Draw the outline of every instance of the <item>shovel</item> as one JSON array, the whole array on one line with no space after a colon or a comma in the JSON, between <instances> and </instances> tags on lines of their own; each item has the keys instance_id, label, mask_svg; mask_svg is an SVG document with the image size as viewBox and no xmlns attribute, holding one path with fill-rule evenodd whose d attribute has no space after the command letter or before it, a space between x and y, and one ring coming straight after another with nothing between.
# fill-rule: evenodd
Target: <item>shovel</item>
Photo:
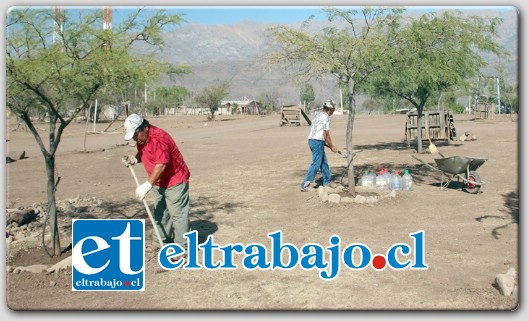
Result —
<instances>
[{"instance_id":1,"label":"shovel","mask_svg":"<svg viewBox=\"0 0 529 321\"><path fill-rule=\"evenodd\" d=\"M347 155L342 152L343 151L338 150L336 153L341 157L343 158L347 158ZM332 148L326 143L325 142L325 147L329 148L330 149Z\"/></svg>"},{"instance_id":2,"label":"shovel","mask_svg":"<svg viewBox=\"0 0 529 321\"><path fill-rule=\"evenodd\" d=\"M151 212L146 200L147 199L143 199L143 203L148 214L150 220L156 233L157 238L160 245L160 247L162 247L164 243L163 242ZM128 165L129 168L135 181L137 186L139 186L140 185L138 179L132 166Z\"/></svg>"}]
</instances>

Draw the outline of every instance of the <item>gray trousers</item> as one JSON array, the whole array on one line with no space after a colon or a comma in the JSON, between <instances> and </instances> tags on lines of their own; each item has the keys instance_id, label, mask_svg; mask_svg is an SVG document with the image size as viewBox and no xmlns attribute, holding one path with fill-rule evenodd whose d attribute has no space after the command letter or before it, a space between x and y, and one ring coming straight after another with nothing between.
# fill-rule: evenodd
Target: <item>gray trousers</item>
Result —
<instances>
[{"instance_id":1,"label":"gray trousers","mask_svg":"<svg viewBox=\"0 0 529 321\"><path fill-rule=\"evenodd\" d=\"M189 183L183 183L167 188L153 187L153 191L156 199L155 210L153 215L159 232L162 239L165 244L174 243L178 244L187 251L187 240L182 236L189 231ZM157 236L154 231L153 236L153 245L158 248L162 248L159 244Z\"/></svg>"}]
</instances>

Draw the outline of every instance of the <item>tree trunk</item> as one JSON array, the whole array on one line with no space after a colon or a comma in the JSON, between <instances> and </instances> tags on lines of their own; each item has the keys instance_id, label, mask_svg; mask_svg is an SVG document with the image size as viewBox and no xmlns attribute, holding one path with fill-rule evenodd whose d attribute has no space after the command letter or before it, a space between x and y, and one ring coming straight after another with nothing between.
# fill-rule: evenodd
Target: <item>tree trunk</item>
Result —
<instances>
[{"instance_id":1,"label":"tree trunk","mask_svg":"<svg viewBox=\"0 0 529 321\"><path fill-rule=\"evenodd\" d=\"M55 173L55 159L54 155L46 155L45 159L47 175L48 181L47 179L48 211L48 215L50 231L51 235L52 253L53 256L61 256L61 251L60 240L58 230L58 219L56 203L56 198L55 194L56 190ZM42 245L46 246L45 244Z\"/></svg>"},{"instance_id":2,"label":"tree trunk","mask_svg":"<svg viewBox=\"0 0 529 321\"><path fill-rule=\"evenodd\" d=\"M48 199L47 216L50 221L51 238L53 251L53 255L49 253L45 241L45 228L47 221L44 222L44 226L42 238L43 242L43 246L46 253L51 256L57 256L61 255L61 251L58 230L57 212L55 196L56 187L57 183L55 181L55 152L60 140L60 139L55 140L55 123L57 119L55 114L51 113L49 114L50 118L49 138L50 146L50 152L47 151L39 134L31 121L29 115L25 112L19 112L19 115L33 135L39 147L44 158L47 175L47 191ZM62 132L61 126L57 135L58 135L59 139Z\"/></svg>"},{"instance_id":3,"label":"tree trunk","mask_svg":"<svg viewBox=\"0 0 529 321\"><path fill-rule=\"evenodd\" d=\"M422 110L419 110L418 108L417 127L417 151L420 155L422 152L422 133L423 115Z\"/></svg>"},{"instance_id":4,"label":"tree trunk","mask_svg":"<svg viewBox=\"0 0 529 321\"><path fill-rule=\"evenodd\" d=\"M422 128L424 121L424 117L423 112L426 100L422 100L416 107L418 116L417 125L418 129L417 130L417 151L420 155L421 154L423 153L422 134Z\"/></svg>"},{"instance_id":5,"label":"tree trunk","mask_svg":"<svg viewBox=\"0 0 529 321\"><path fill-rule=\"evenodd\" d=\"M347 156L347 160L348 168L347 167L348 178L349 192L354 198L356 195L355 184L354 166L353 161L354 157L353 150L353 132L355 112L356 108L355 96L355 86L354 82L350 87L348 86L349 109L348 118L346 137Z\"/></svg>"}]
</instances>

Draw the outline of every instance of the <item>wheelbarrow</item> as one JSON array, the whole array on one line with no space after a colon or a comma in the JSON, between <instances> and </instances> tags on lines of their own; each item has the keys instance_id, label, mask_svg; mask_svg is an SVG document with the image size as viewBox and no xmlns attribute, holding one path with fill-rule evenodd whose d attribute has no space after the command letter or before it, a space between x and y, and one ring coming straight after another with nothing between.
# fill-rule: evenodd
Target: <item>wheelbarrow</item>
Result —
<instances>
[{"instance_id":1,"label":"wheelbarrow","mask_svg":"<svg viewBox=\"0 0 529 321\"><path fill-rule=\"evenodd\" d=\"M431 169L442 173L440 186L441 190L447 187L456 177L458 182L463 181L465 191L471 194L476 194L485 183L481 178L477 172L477 169L483 165L489 158L484 158L461 156L444 157L439 159L434 159L437 166L435 167L413 155L411 156Z\"/></svg>"}]
</instances>

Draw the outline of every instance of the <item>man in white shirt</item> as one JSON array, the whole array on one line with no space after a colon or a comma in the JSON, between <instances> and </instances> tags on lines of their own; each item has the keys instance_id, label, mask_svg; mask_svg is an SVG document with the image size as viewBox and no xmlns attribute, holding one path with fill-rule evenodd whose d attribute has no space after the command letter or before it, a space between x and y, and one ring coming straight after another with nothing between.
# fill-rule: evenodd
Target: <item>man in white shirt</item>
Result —
<instances>
[{"instance_id":1,"label":"man in white shirt","mask_svg":"<svg viewBox=\"0 0 529 321\"><path fill-rule=\"evenodd\" d=\"M324 149L326 144L329 146L332 152L337 152L337 148L332 142L330 134L331 124L330 116L334 113L335 105L332 100L327 100L323 106L323 111L319 111L315 116L312 122L310 132L308 138L308 143L312 153L312 162L303 181L300 186L301 191L306 191L317 174L318 170L321 170L323 178L323 185L326 186L331 183L331 175Z\"/></svg>"}]
</instances>

